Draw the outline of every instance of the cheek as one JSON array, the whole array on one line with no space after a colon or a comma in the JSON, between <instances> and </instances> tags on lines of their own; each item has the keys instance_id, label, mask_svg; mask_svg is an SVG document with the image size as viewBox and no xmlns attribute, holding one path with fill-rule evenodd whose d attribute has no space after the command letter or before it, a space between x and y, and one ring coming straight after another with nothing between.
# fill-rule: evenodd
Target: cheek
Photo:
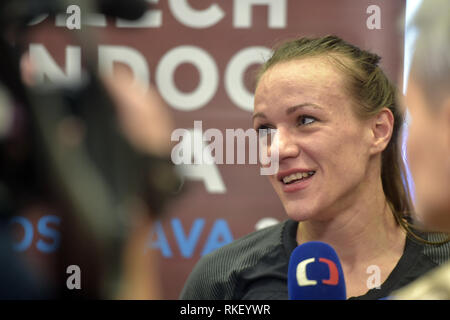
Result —
<instances>
[{"instance_id":1,"label":"cheek","mask_svg":"<svg viewBox=\"0 0 450 320\"><path fill-rule=\"evenodd\" d=\"M268 177L269 181L274 188L277 189L275 188L277 185L277 181L278 183L276 176L272 176L274 175Z\"/></svg>"},{"instance_id":2,"label":"cheek","mask_svg":"<svg viewBox=\"0 0 450 320\"><path fill-rule=\"evenodd\" d=\"M320 162L324 164L324 169L328 175L341 179L346 178L347 180L353 176L358 175L366 168L368 156L368 149L361 136L361 134L353 130L349 131L337 132L323 144L316 154L319 154Z\"/></svg>"}]
</instances>

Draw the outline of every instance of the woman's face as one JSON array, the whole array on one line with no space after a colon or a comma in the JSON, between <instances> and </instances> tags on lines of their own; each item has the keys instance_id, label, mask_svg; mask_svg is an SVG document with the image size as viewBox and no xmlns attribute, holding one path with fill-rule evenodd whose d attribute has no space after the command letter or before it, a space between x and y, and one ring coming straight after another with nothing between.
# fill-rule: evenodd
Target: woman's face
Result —
<instances>
[{"instance_id":1,"label":"woman's face","mask_svg":"<svg viewBox=\"0 0 450 320\"><path fill-rule=\"evenodd\" d=\"M446 103L440 100L440 105L430 106L431 102L426 99L420 86L412 73L408 86L405 102L410 115L410 119L407 148L408 160L415 185L415 198L417 217L419 221L436 230L450 231L450 115L450 98Z\"/></svg>"},{"instance_id":2,"label":"woman's face","mask_svg":"<svg viewBox=\"0 0 450 320\"><path fill-rule=\"evenodd\" d=\"M273 66L263 74L256 89L253 122L254 129L269 128L277 129L279 153L279 173L268 177L280 198L289 217L298 221L309 219L325 220L351 205L360 192L364 189L370 167L371 152L370 147L372 135L369 122L358 119L354 113L351 100L344 86L344 76L324 58L317 57L279 63Z\"/></svg>"}]
</instances>

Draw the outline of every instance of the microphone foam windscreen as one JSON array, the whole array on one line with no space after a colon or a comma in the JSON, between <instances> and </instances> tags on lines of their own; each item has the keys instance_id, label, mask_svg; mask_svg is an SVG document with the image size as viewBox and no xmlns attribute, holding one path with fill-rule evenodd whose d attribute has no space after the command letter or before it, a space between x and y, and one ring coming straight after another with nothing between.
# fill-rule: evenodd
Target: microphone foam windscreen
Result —
<instances>
[{"instance_id":1,"label":"microphone foam windscreen","mask_svg":"<svg viewBox=\"0 0 450 320\"><path fill-rule=\"evenodd\" d=\"M331 246L323 242L315 241L311 241L298 246L291 254L288 271L288 292L290 300L346 300L346 288L342 269L340 261L336 252Z\"/></svg>"}]
</instances>

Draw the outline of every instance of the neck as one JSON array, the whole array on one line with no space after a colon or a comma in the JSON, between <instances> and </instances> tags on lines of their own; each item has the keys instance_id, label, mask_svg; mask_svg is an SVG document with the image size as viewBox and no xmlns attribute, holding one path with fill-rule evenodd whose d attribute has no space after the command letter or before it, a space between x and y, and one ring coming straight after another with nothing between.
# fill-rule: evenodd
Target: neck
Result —
<instances>
[{"instance_id":1,"label":"neck","mask_svg":"<svg viewBox=\"0 0 450 320\"><path fill-rule=\"evenodd\" d=\"M375 261L377 257L389 255L397 255L403 252L405 236L401 229L397 224L383 191L381 180L379 177L377 183L373 184L365 184L375 186L372 188L362 188L356 197L352 197L349 205L342 206L338 211L334 210L332 217L324 220L319 220L313 219L301 222L299 224L297 232L297 242L300 244L311 241L320 241L328 243L336 250L342 263L350 267L356 266L362 262Z\"/></svg>"}]
</instances>

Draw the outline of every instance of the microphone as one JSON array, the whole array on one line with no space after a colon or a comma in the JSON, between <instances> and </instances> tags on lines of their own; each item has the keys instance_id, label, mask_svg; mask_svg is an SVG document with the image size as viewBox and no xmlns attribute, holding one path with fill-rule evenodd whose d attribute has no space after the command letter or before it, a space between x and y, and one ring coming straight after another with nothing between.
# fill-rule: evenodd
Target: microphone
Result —
<instances>
[{"instance_id":1,"label":"microphone","mask_svg":"<svg viewBox=\"0 0 450 320\"><path fill-rule=\"evenodd\" d=\"M323 242L315 241L311 241L298 246L292 253L290 258L288 270L288 294L290 300L346 300L346 288L341 264L336 252L331 246Z\"/></svg>"}]
</instances>

